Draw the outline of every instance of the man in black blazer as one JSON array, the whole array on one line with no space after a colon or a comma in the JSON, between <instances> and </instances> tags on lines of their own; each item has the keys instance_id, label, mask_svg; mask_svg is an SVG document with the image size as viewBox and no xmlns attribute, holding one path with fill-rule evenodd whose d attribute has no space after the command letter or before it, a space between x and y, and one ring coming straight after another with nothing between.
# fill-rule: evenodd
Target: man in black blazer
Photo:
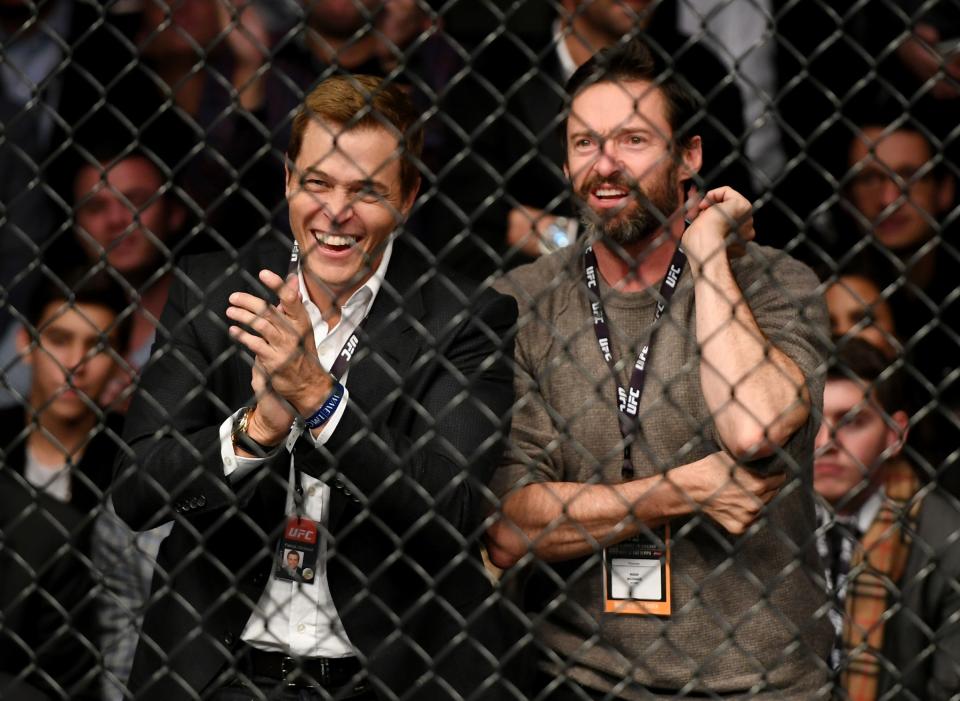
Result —
<instances>
[{"instance_id":1,"label":"man in black blazer","mask_svg":"<svg viewBox=\"0 0 960 701\"><path fill-rule=\"evenodd\" d=\"M499 665L508 661L507 638L479 552L485 485L499 457L512 399L512 329L517 316L514 302L493 292L467 290L431 267L429 252L395 233L414 204L419 178L415 165L423 141L419 118L402 91L378 79L354 76L330 78L311 93L294 123L287 163L286 190L299 264L292 266L290 241L266 237L238 256L214 253L183 260L160 323L173 341L156 347L130 412L124 437L131 447L117 467L114 500L118 514L137 530L173 520L175 528L163 546L130 682L137 698L251 698L323 688L338 698L498 699L504 691ZM300 550L311 581L293 582L281 574L283 548Z\"/></svg>"}]
</instances>

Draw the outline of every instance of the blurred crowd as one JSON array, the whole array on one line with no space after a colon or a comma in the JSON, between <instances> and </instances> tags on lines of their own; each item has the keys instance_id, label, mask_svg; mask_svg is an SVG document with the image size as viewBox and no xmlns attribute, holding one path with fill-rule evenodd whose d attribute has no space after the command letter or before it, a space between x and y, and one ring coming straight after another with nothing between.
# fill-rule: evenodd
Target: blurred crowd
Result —
<instances>
[{"instance_id":1,"label":"blurred crowd","mask_svg":"<svg viewBox=\"0 0 960 701\"><path fill-rule=\"evenodd\" d=\"M332 74L373 74L404 85L423 115L427 135L420 170L423 182L404 234L421 241L433 264L490 283L504 271L575 242L578 228L558 132L567 106L563 84L594 53L632 36L643 36L703 98L702 114L684 128L703 137L704 163L694 187L732 186L753 201L758 243L783 249L817 271L830 314L832 343L838 358L868 342L879 366L855 373L866 380L899 376L897 402L882 409L902 413L905 442L886 456L905 466L914 490L933 483L949 498L960 497L960 312L955 277L960 260L955 241L960 110L960 8L951 2L784 2L780 0L574 0L476 3L415 0L129 0L110 2L0 0L0 205L0 433L0 698L122 698L158 552L169 526L135 534L112 512L110 486L123 417L155 342L170 330L158 323L179 261L187 253L242 250L265 238L290 239L282 177L292 117L311 88ZM860 486L821 480L825 524L862 503L849 495L873 479L863 474Z\"/></svg>"}]
</instances>

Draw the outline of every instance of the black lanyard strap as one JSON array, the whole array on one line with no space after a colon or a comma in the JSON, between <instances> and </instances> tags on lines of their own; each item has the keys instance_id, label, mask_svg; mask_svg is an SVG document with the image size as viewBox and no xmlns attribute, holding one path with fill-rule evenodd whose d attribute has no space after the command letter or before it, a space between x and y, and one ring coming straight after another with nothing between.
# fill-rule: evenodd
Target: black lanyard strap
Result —
<instances>
[{"instance_id":1,"label":"black lanyard strap","mask_svg":"<svg viewBox=\"0 0 960 701\"><path fill-rule=\"evenodd\" d=\"M347 370L351 359L358 349L360 340L358 333L366 321L366 316L345 342L329 371L335 382L340 382ZM295 481L294 498L297 516L301 516L303 512L303 499L302 475L301 471L294 460ZM292 247L288 274L299 274L299 249L296 241Z\"/></svg>"},{"instance_id":2,"label":"black lanyard strap","mask_svg":"<svg viewBox=\"0 0 960 701\"><path fill-rule=\"evenodd\" d=\"M640 350L631 375L628 387L624 388L620 382L613 354L613 348L599 287L599 269L593 247L588 245L584 253L585 280L599 349L607 364L615 383L617 394L619 425L624 441L624 452L622 470L622 479L632 479L635 473L631 455L631 444L638 426L638 411L645 384L646 368L651 356L651 350L660 321L677 287L688 257L679 245L671 260L666 276L661 284L650 339Z\"/></svg>"}]
</instances>

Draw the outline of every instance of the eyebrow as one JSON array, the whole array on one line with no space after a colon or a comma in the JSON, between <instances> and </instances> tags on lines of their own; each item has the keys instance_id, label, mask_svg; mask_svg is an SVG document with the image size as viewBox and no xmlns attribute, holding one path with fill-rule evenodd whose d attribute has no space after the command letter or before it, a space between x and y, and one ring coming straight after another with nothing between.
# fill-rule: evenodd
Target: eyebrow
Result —
<instances>
[{"instance_id":1,"label":"eyebrow","mask_svg":"<svg viewBox=\"0 0 960 701\"><path fill-rule=\"evenodd\" d=\"M389 192L389 186L384 182L368 177L341 183L324 171L318 168L313 167L309 167L301 171L300 180L302 181L308 177L315 176L339 185L341 184L353 189L367 188L376 190L383 193Z\"/></svg>"},{"instance_id":2,"label":"eyebrow","mask_svg":"<svg viewBox=\"0 0 960 701\"><path fill-rule=\"evenodd\" d=\"M607 134L603 134L592 129L582 129L572 133L570 138L573 139L585 136L602 140L630 134L657 135L666 138L659 130L648 126L639 125L637 126L624 126L618 127Z\"/></svg>"}]
</instances>

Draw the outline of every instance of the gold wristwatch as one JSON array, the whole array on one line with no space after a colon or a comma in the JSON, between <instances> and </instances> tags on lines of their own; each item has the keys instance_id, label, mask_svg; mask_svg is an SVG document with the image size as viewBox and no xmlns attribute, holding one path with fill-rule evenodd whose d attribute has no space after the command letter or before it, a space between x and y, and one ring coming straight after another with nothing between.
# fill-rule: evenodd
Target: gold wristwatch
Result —
<instances>
[{"instance_id":1,"label":"gold wristwatch","mask_svg":"<svg viewBox=\"0 0 960 701\"><path fill-rule=\"evenodd\" d=\"M279 445L270 446L260 443L251 437L248 432L249 422L254 410L254 407L244 407L234 422L232 430L232 439L234 447L238 447L253 455L263 458L269 456Z\"/></svg>"}]
</instances>

